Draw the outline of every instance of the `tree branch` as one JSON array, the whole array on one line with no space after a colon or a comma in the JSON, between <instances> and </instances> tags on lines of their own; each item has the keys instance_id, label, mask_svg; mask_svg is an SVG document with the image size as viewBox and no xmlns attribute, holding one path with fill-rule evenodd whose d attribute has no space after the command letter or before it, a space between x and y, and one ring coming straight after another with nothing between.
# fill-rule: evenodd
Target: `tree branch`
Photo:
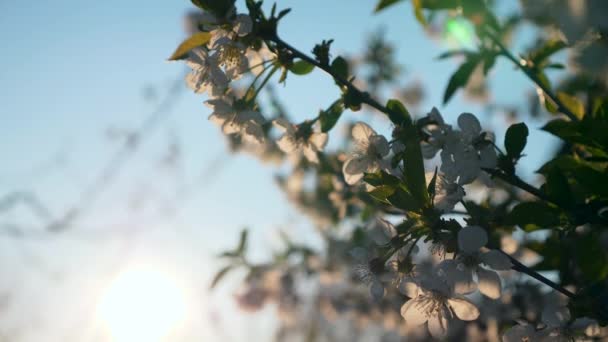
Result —
<instances>
[{"instance_id":1,"label":"tree branch","mask_svg":"<svg viewBox=\"0 0 608 342\"><path fill-rule=\"evenodd\" d=\"M562 102L542 81L531 68L519 61L504 45L499 38L487 30L484 30L485 35L490 38L495 45L501 50L501 54L506 57L521 70L525 73L527 77L533 81L544 93L549 98L558 106L557 110L565 115L573 121L579 121L578 117L570 110Z\"/></svg>"}]
</instances>

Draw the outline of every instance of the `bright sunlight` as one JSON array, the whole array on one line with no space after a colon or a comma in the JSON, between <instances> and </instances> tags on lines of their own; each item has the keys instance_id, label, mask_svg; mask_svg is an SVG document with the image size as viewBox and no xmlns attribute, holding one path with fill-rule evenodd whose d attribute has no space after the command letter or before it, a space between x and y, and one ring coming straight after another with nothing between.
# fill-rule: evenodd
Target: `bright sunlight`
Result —
<instances>
[{"instance_id":1,"label":"bright sunlight","mask_svg":"<svg viewBox=\"0 0 608 342\"><path fill-rule=\"evenodd\" d=\"M126 271L117 277L104 293L98 306L98 316L106 326L114 342L162 341L184 318L186 314L186 303L184 293L169 275L151 268L139 268Z\"/></svg>"}]
</instances>

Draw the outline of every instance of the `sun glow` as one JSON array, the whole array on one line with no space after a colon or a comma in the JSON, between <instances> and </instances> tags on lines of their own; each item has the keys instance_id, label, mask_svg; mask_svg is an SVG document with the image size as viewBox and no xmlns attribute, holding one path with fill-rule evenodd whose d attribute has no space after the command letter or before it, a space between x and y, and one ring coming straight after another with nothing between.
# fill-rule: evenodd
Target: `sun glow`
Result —
<instances>
[{"instance_id":1,"label":"sun glow","mask_svg":"<svg viewBox=\"0 0 608 342\"><path fill-rule=\"evenodd\" d=\"M186 303L184 293L168 274L149 268L139 268L126 271L117 277L105 292L98 305L98 316L106 326L114 342L162 341L186 316Z\"/></svg>"}]
</instances>

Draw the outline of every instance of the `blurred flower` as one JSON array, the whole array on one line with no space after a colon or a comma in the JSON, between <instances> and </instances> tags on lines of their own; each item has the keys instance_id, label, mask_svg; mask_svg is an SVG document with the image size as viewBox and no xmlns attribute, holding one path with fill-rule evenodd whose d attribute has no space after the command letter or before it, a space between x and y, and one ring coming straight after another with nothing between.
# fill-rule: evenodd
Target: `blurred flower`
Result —
<instances>
[{"instance_id":1,"label":"blurred flower","mask_svg":"<svg viewBox=\"0 0 608 342\"><path fill-rule=\"evenodd\" d=\"M424 279L419 284L411 283L408 296L412 298L401 307L401 314L405 320L406 324L412 326L417 326L427 323L428 330L434 338L441 339L447 336L450 325L455 317L461 320L469 321L477 319L479 315L479 311L475 305L468 299L453 292L452 286L438 278L433 277Z\"/></svg>"},{"instance_id":2,"label":"blurred flower","mask_svg":"<svg viewBox=\"0 0 608 342\"><path fill-rule=\"evenodd\" d=\"M352 135L355 145L355 150L344 163L343 168L343 172L345 179L348 184L353 185L360 181L363 177L364 172L375 172L386 167L387 165L384 159L389 153L389 145L385 137L376 133L370 126L362 122L357 122L352 129Z\"/></svg>"},{"instance_id":3,"label":"blurred flower","mask_svg":"<svg viewBox=\"0 0 608 342\"><path fill-rule=\"evenodd\" d=\"M440 272L455 284L455 292L464 294L472 292L477 288L483 294L492 299L498 299L501 295L501 281L498 273L484 268L479 265L484 264L495 270L509 270L511 267L511 263L507 256L496 250L479 251L486 244L488 239L487 234L483 228L476 226L467 226L459 231L458 236L458 243L460 252L455 259L445 260L438 265ZM473 275L477 275L477 285L474 281Z\"/></svg>"},{"instance_id":4,"label":"blurred flower","mask_svg":"<svg viewBox=\"0 0 608 342\"><path fill-rule=\"evenodd\" d=\"M284 133L277 141L277 144L282 151L288 154L303 152L304 155L308 161L315 164L319 163L318 152L322 151L327 144L328 136L326 133L321 133L313 132L309 123L304 123L296 126L282 118L280 118L273 121L273 124Z\"/></svg>"}]
</instances>

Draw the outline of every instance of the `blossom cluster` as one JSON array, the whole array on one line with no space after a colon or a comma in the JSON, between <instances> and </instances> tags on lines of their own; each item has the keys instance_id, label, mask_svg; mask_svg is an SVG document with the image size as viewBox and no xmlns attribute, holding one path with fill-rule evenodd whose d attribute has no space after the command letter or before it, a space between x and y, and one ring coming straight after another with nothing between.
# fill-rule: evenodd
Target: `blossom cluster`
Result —
<instances>
[{"instance_id":1,"label":"blossom cluster","mask_svg":"<svg viewBox=\"0 0 608 342\"><path fill-rule=\"evenodd\" d=\"M327 244L327 256L320 253L315 260L311 251L289 242L287 252L270 265L255 265L245 262L241 251L236 259L250 271L243 291L237 295L237 301L245 310L257 310L268 301L277 301L284 317L291 316L301 298L293 282L298 276L317 274L319 282L319 310L330 316L348 310L369 311L352 304L353 296L387 315L396 311L408 333L416 330L424 341L429 335L438 339L447 338L465 322L482 320L490 332L492 322L498 336L498 323L508 322L512 327L504 332L504 341L535 340L568 340L598 335L598 322L585 316L573 320L564 306L542 314L542 324L535 324L537 317L528 318L525 311L507 313L498 309L490 314L491 308L508 306L513 300L503 286L507 277L510 287L520 286L513 279L514 262L519 265L520 248L498 248L496 238L510 236L492 230L497 226L502 228L499 214L494 226L475 211L476 203L467 200L466 193L485 172L500 170L499 160L509 160L513 167L522 151L507 150L508 157L496 146L493 134L482 129L480 121L471 113L460 113L454 126L447 123L436 108L416 120L391 100L385 107L369 100L369 94L358 90L350 81L347 62L339 57L330 66L329 41L316 46L313 52L317 58L316 66L332 75L342 94L330 109L322 112L316 117L294 125L283 112L267 120L261 112L257 97L275 72L282 69L284 81L288 71L299 74L303 71L294 71L294 57L312 68L312 58L306 58L274 40L258 35L257 27L266 17L238 13L233 5L221 15L206 11L194 18L193 30L209 34L205 43L190 50L185 62L192 70L185 81L195 92L208 95L205 103L212 111L209 120L220 126L224 134L264 153L275 150L296 162L290 175L279 177L279 182L292 202L323 226L337 229L319 229ZM350 126L350 153L326 151L330 131L344 109L361 110L361 103L366 103L386 114L392 122L392 138L388 139L365 122L359 121ZM423 159L439 163L434 172L425 172ZM246 75L252 76L251 85L244 91L240 90L240 81L248 79ZM302 260L296 267L289 262L294 254L301 254ZM452 216L462 207L466 218ZM387 302L398 303L400 309L392 311ZM316 178L312 185L304 179L310 175ZM511 201L505 201L504 208L513 206ZM340 114L331 113L339 106ZM279 134L269 133L274 128Z\"/></svg>"}]
</instances>

